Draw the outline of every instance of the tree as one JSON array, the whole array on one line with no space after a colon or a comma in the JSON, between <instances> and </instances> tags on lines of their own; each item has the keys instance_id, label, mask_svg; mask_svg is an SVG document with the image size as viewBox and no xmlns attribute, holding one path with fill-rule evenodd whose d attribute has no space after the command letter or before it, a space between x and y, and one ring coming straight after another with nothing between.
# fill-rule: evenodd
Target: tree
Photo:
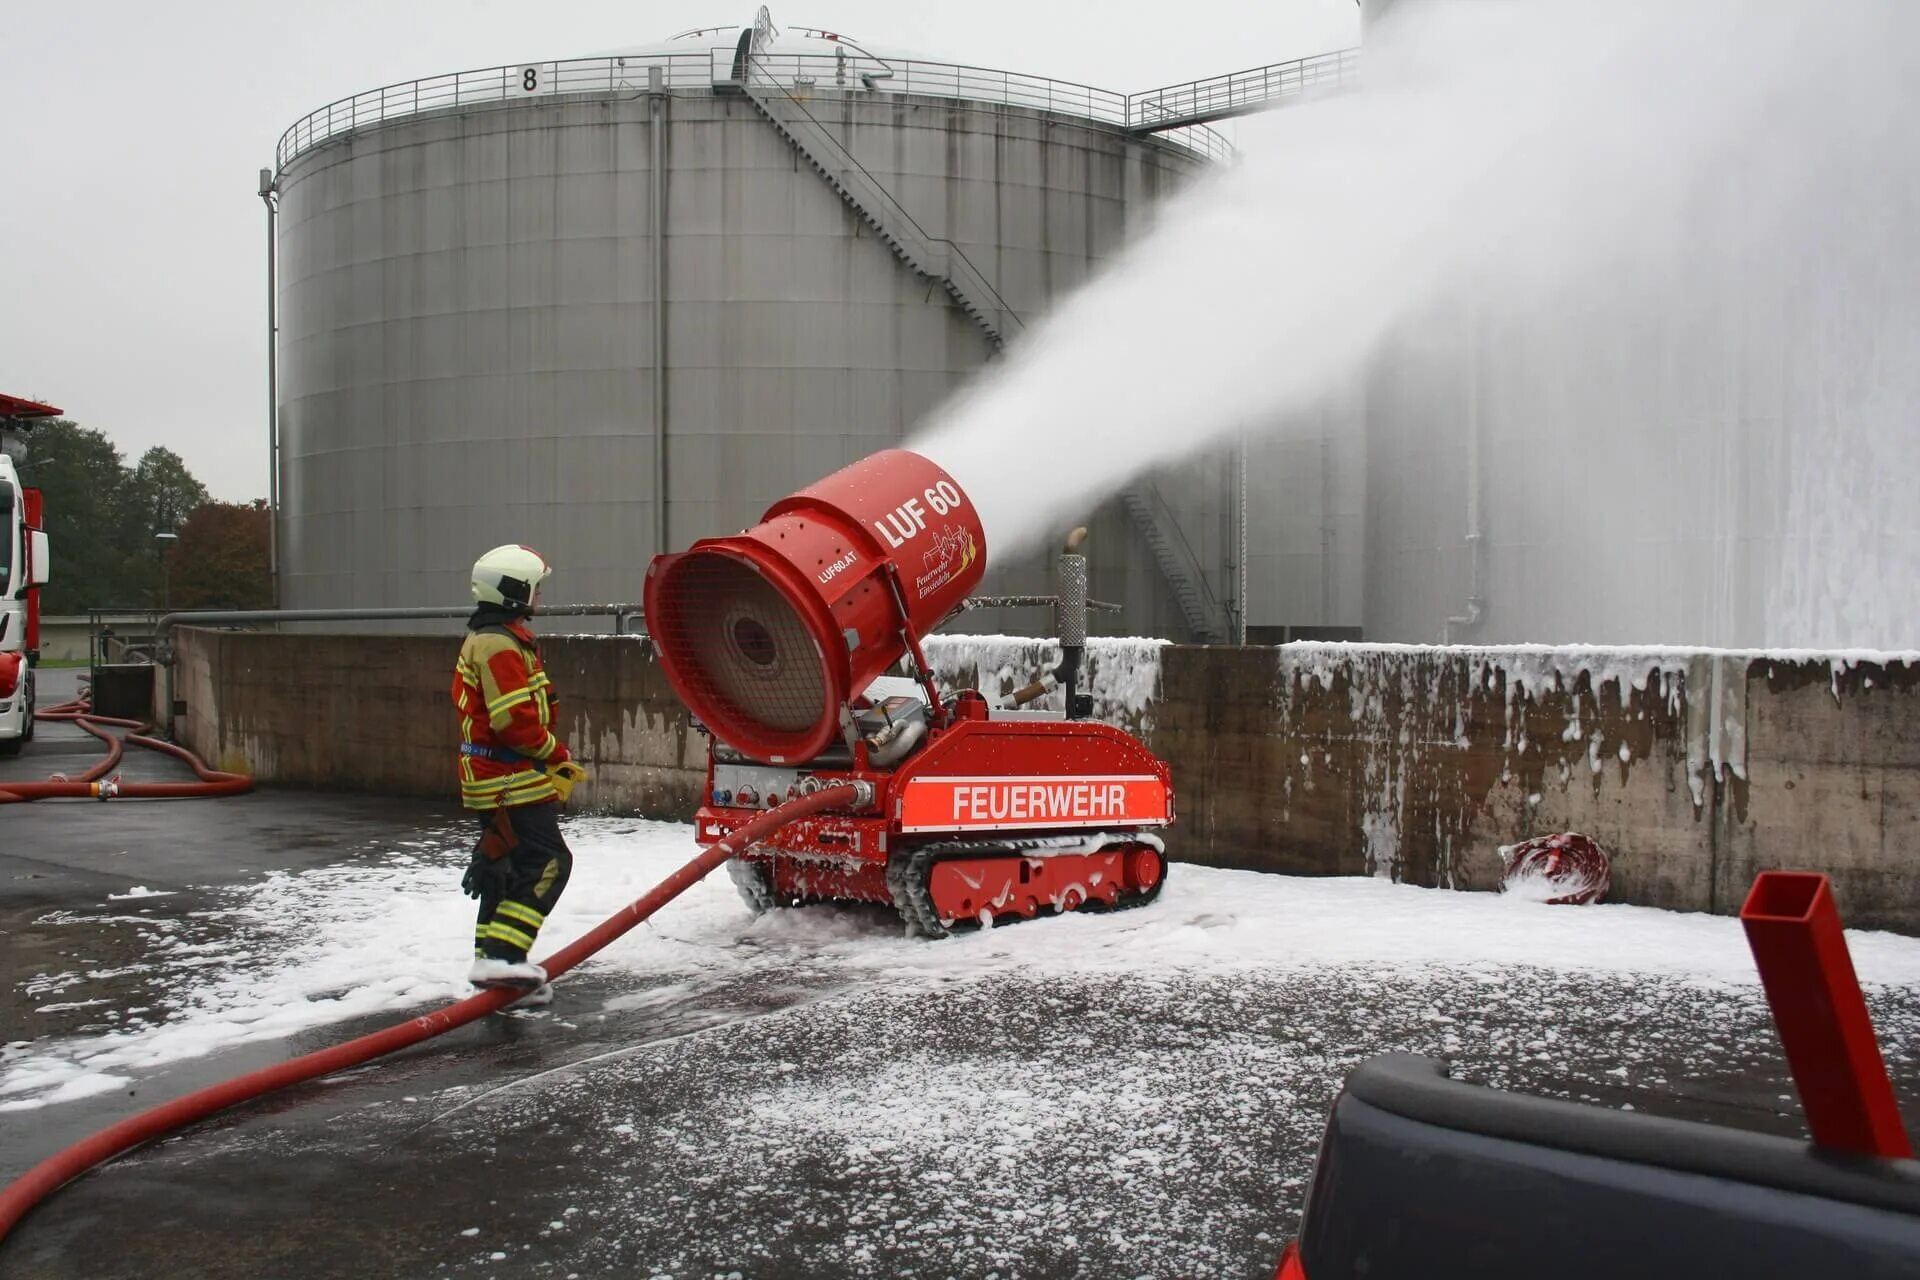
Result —
<instances>
[{"instance_id":1,"label":"tree","mask_svg":"<svg viewBox=\"0 0 1920 1280\"><path fill-rule=\"evenodd\" d=\"M248 504L205 502L195 508L178 530L179 536L170 553L169 567L172 608L271 608L272 596L269 556L270 513L264 499Z\"/></svg>"},{"instance_id":2,"label":"tree","mask_svg":"<svg viewBox=\"0 0 1920 1280\"><path fill-rule=\"evenodd\" d=\"M122 522L120 512L128 477L119 452L104 434L64 419L51 419L37 426L28 437L28 452L21 469L25 482L44 490L46 505L44 521L53 553L53 577L44 591L43 606L48 613L74 613L90 607L125 603L125 563L116 534Z\"/></svg>"},{"instance_id":3,"label":"tree","mask_svg":"<svg viewBox=\"0 0 1920 1280\"><path fill-rule=\"evenodd\" d=\"M53 573L42 600L50 614L82 612L89 609L160 605L164 544L155 540L155 533L177 532L190 515L209 500L206 491L177 454L161 446L148 449L134 468L127 468L120 452L104 434L66 419L50 419L32 429L21 470L24 481L43 490L46 501L45 525L53 556Z\"/></svg>"},{"instance_id":4,"label":"tree","mask_svg":"<svg viewBox=\"0 0 1920 1280\"><path fill-rule=\"evenodd\" d=\"M162 606L162 559L171 545L157 541L156 534L176 533L193 511L209 499L204 486L190 474L183 460L169 449L157 446L148 449L127 478L120 507L120 519L116 540L124 562L122 582L139 589L130 599Z\"/></svg>"},{"instance_id":5,"label":"tree","mask_svg":"<svg viewBox=\"0 0 1920 1280\"><path fill-rule=\"evenodd\" d=\"M182 459L168 448L156 446L147 450L133 470L126 509L136 525L143 517L146 523L142 533L149 541L155 532L176 532L195 510L210 500L207 490L191 473Z\"/></svg>"}]
</instances>

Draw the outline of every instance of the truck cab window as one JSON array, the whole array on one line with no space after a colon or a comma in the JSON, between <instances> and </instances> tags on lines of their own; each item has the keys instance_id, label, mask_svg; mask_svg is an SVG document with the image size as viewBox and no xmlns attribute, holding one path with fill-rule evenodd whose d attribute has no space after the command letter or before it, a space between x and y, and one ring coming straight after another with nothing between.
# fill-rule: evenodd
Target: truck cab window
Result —
<instances>
[{"instance_id":1,"label":"truck cab window","mask_svg":"<svg viewBox=\"0 0 1920 1280\"><path fill-rule=\"evenodd\" d=\"M16 496L10 484L0 483L0 591L10 592L12 587L12 569L19 532L16 526Z\"/></svg>"}]
</instances>

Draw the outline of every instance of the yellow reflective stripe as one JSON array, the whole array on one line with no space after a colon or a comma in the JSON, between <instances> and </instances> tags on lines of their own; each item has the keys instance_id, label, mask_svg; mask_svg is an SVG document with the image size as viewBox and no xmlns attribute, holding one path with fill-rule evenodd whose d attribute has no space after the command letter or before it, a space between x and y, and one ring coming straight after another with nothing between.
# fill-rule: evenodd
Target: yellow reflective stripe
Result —
<instances>
[{"instance_id":1,"label":"yellow reflective stripe","mask_svg":"<svg viewBox=\"0 0 1920 1280\"><path fill-rule=\"evenodd\" d=\"M476 781L472 769L472 758L463 752L459 756L459 772L463 791ZM472 742L471 722L464 712L459 716L462 744L468 744Z\"/></svg>"},{"instance_id":2,"label":"yellow reflective stripe","mask_svg":"<svg viewBox=\"0 0 1920 1280\"><path fill-rule=\"evenodd\" d=\"M543 898L548 895L560 869L560 862L556 859L550 859L546 865L540 878L535 887L535 895Z\"/></svg>"},{"instance_id":3,"label":"yellow reflective stripe","mask_svg":"<svg viewBox=\"0 0 1920 1280\"><path fill-rule=\"evenodd\" d=\"M500 784L490 790L501 793L550 791L554 789L550 780L545 774L518 774L499 780Z\"/></svg>"},{"instance_id":4,"label":"yellow reflective stripe","mask_svg":"<svg viewBox=\"0 0 1920 1280\"><path fill-rule=\"evenodd\" d=\"M551 680L542 670L533 672L529 679L527 687L531 690L536 690L551 687Z\"/></svg>"},{"instance_id":5,"label":"yellow reflective stripe","mask_svg":"<svg viewBox=\"0 0 1920 1280\"><path fill-rule=\"evenodd\" d=\"M535 942L534 936L523 932L508 925L500 923L497 919L489 927L489 937L493 940L506 942L523 950L531 949Z\"/></svg>"},{"instance_id":6,"label":"yellow reflective stripe","mask_svg":"<svg viewBox=\"0 0 1920 1280\"><path fill-rule=\"evenodd\" d=\"M531 803L557 797L557 791L549 785L492 792L462 791L462 800L472 806L483 807L513 806Z\"/></svg>"},{"instance_id":7,"label":"yellow reflective stripe","mask_svg":"<svg viewBox=\"0 0 1920 1280\"><path fill-rule=\"evenodd\" d=\"M490 716L497 716L501 711L512 707L523 701L530 701L533 696L531 688L523 688L502 694L487 704L487 709Z\"/></svg>"},{"instance_id":8,"label":"yellow reflective stripe","mask_svg":"<svg viewBox=\"0 0 1920 1280\"><path fill-rule=\"evenodd\" d=\"M474 779L470 781L462 780L462 791L471 794L485 794L528 784L528 775L523 772L490 779ZM544 780L544 775L530 775L536 779Z\"/></svg>"},{"instance_id":9,"label":"yellow reflective stripe","mask_svg":"<svg viewBox=\"0 0 1920 1280\"><path fill-rule=\"evenodd\" d=\"M535 759L544 760L551 756L558 746L558 741L550 730L545 733L543 742L530 756Z\"/></svg>"},{"instance_id":10,"label":"yellow reflective stripe","mask_svg":"<svg viewBox=\"0 0 1920 1280\"><path fill-rule=\"evenodd\" d=\"M531 907L512 901L503 901L495 907L495 920L503 916L529 926L536 931L544 924L545 915Z\"/></svg>"}]
</instances>

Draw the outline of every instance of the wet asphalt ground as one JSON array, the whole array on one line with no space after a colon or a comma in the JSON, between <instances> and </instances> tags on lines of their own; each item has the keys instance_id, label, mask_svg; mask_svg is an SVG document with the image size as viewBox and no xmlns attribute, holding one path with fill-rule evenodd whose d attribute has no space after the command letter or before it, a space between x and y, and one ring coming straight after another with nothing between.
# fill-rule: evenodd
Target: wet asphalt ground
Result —
<instances>
[{"instance_id":1,"label":"wet asphalt ground","mask_svg":"<svg viewBox=\"0 0 1920 1280\"><path fill-rule=\"evenodd\" d=\"M382 1062L242 1107L126 1157L60 1190L0 1246L0 1277L287 1276L1266 1276L1295 1225L1327 1108L1350 1067L1385 1048L1434 1053L1471 1081L1782 1133L1800 1132L1791 1086L1756 989L1544 973L1519 980L1358 968L1206 975L999 973L932 985L847 975L796 950L746 956L693 983L586 971L569 980L553 1013L494 1017ZM48 974L134 968L141 930L127 918L195 913L219 890L271 872L353 859L392 841L450 831L456 813L416 802L270 791L224 802L43 803L0 810L0 1040L99 1034L122 1025L152 998L137 975L88 981L85 1003L43 990ZM0 1180L120 1117L205 1084L384 1025L391 1015L173 1065L118 1093L0 1115ZM1882 991L1873 1008L1909 1117L1920 1117L1920 1000ZM0 778L78 772L91 752L51 731ZM898 931L884 913L846 912L846 928ZM100 904L135 885L178 891L169 897ZM1153 911L1182 910L1173 887Z\"/></svg>"}]
</instances>

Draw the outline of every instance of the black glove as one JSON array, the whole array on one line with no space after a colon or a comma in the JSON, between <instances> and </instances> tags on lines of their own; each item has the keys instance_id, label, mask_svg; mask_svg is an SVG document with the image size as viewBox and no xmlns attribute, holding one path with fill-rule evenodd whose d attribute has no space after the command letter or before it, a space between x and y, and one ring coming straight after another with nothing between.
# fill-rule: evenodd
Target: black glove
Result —
<instances>
[{"instance_id":1,"label":"black glove","mask_svg":"<svg viewBox=\"0 0 1920 1280\"><path fill-rule=\"evenodd\" d=\"M468 896L477 899L505 897L512 884L512 861L509 855L518 842L506 810L496 810L476 845L461 884L462 891Z\"/></svg>"},{"instance_id":2,"label":"black glove","mask_svg":"<svg viewBox=\"0 0 1920 1280\"><path fill-rule=\"evenodd\" d=\"M466 896L476 899L505 897L511 883L511 866L507 858L489 858L483 850L476 847L460 885Z\"/></svg>"}]
</instances>

